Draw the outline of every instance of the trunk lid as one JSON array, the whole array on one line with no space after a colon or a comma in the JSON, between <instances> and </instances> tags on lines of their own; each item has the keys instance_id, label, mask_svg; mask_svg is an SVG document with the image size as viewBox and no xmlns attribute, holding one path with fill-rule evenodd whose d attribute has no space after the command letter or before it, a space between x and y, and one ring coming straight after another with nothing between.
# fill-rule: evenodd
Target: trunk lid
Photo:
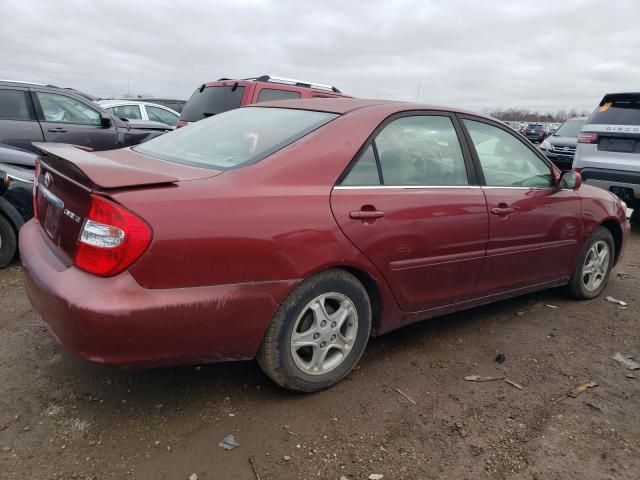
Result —
<instances>
[{"instance_id":1,"label":"trunk lid","mask_svg":"<svg viewBox=\"0 0 640 480\"><path fill-rule=\"evenodd\" d=\"M84 221L90 210L92 193L109 197L110 191L140 188L164 188L174 186L181 181L200 179L220 175L220 171L183 165L149 157L127 149L98 152L87 152L71 145L48 143L35 143L36 148L41 152L38 176L35 183L35 215L56 253L65 263L70 264L75 254L77 243Z\"/></svg>"}]
</instances>

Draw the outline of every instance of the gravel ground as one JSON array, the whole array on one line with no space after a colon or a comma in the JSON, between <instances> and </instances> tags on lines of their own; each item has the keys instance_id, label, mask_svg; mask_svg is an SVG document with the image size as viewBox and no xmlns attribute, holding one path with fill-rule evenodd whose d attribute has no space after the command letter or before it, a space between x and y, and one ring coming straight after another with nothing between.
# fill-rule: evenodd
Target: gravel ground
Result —
<instances>
[{"instance_id":1,"label":"gravel ground","mask_svg":"<svg viewBox=\"0 0 640 480\"><path fill-rule=\"evenodd\" d=\"M586 302L570 301L558 289L530 295L414 325L371 341L360 365L346 380L326 392L310 395L293 395L273 386L253 362L233 363L140 371L114 369L88 364L67 354L55 342L27 303L19 264L0 272L0 479L256 479L250 458L260 479L368 479L372 473L384 475L384 479L640 479L640 369L633 374L610 358L618 351L640 358L640 228L635 227L626 255L601 298ZM501 380L480 383L463 380L466 375L502 376L522 386L521 390ZM560 399L573 388L590 380L600 384L575 398ZM217 443L231 433L241 445L230 452L219 448ZM604 300L608 294L628 302L627 310ZM506 356L503 363L495 362L498 354Z\"/></svg>"}]
</instances>

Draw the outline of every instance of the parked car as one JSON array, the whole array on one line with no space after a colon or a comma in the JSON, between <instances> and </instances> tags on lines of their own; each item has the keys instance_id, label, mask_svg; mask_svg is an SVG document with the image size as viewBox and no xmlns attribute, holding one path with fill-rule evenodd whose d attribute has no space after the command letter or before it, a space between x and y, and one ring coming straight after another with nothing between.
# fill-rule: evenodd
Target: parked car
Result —
<instances>
[{"instance_id":1,"label":"parked car","mask_svg":"<svg viewBox=\"0 0 640 480\"><path fill-rule=\"evenodd\" d=\"M640 93L612 93L604 96L599 105L586 122L578 138L578 142L573 164L574 170L581 173L586 183L603 188L614 193L635 209L640 208Z\"/></svg>"},{"instance_id":2,"label":"parked car","mask_svg":"<svg viewBox=\"0 0 640 480\"><path fill-rule=\"evenodd\" d=\"M102 100L97 103L107 111L120 118L130 120L149 120L161 123L173 127L175 127L180 115L179 113L169 108L162 105L139 101L121 100Z\"/></svg>"},{"instance_id":3,"label":"parked car","mask_svg":"<svg viewBox=\"0 0 640 480\"><path fill-rule=\"evenodd\" d=\"M563 284L576 299L598 297L623 250L630 229L621 200L610 193L581 183L580 175L572 171L561 174L534 146L497 120L458 110L408 103L340 98L271 102L225 112L132 148L92 153L61 144L40 144L35 217L20 231L20 246L29 299L61 343L72 352L95 363L151 365L256 358L272 380L289 389L308 392L328 387L348 375L361 356L369 338L423 319Z\"/></svg>"},{"instance_id":4,"label":"parked car","mask_svg":"<svg viewBox=\"0 0 640 480\"><path fill-rule=\"evenodd\" d=\"M16 255L18 240L18 231L33 215L32 206L34 170L36 155L31 152L0 144L0 269L9 265Z\"/></svg>"},{"instance_id":5,"label":"parked car","mask_svg":"<svg viewBox=\"0 0 640 480\"><path fill-rule=\"evenodd\" d=\"M240 80L222 78L217 81L203 84L194 92L182 111L177 127L181 127L217 114L246 105L269 101L308 98L325 98L346 97L336 87L304 81L264 75L259 77Z\"/></svg>"},{"instance_id":6,"label":"parked car","mask_svg":"<svg viewBox=\"0 0 640 480\"><path fill-rule=\"evenodd\" d=\"M577 117L565 121L552 135L547 137L541 144L540 147L545 155L561 170L567 170L571 169L576 148L578 135L583 126L586 121L586 117Z\"/></svg>"},{"instance_id":7,"label":"parked car","mask_svg":"<svg viewBox=\"0 0 640 480\"><path fill-rule=\"evenodd\" d=\"M137 144L162 134L169 130L166 125L148 121L126 122L104 111L101 107L84 96L71 89L32 83L8 81L0 81L0 143L14 146L27 150L36 151L31 142L57 142L74 144L97 150L113 149Z\"/></svg>"},{"instance_id":8,"label":"parked car","mask_svg":"<svg viewBox=\"0 0 640 480\"><path fill-rule=\"evenodd\" d=\"M535 142L539 143L543 141L546 137L546 133L543 124L531 123L527 125L524 131L524 136L530 141L535 143Z\"/></svg>"},{"instance_id":9,"label":"parked car","mask_svg":"<svg viewBox=\"0 0 640 480\"><path fill-rule=\"evenodd\" d=\"M186 100L171 99L159 98L144 98L140 97L135 100L157 104L162 105L171 109L176 112L180 113L186 104Z\"/></svg>"}]
</instances>

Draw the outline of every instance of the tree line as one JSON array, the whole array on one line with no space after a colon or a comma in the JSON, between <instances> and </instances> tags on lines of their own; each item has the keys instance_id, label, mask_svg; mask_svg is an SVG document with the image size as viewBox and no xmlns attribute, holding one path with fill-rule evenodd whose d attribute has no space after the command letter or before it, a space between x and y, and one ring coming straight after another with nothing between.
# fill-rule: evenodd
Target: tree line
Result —
<instances>
[{"instance_id":1,"label":"tree line","mask_svg":"<svg viewBox=\"0 0 640 480\"><path fill-rule=\"evenodd\" d=\"M495 109L483 108L482 113L503 121L518 121L541 122L563 122L570 118L582 116L588 117L592 113L586 110L579 111L575 109L567 110L562 109L555 112L547 112L543 113L524 108Z\"/></svg>"}]
</instances>

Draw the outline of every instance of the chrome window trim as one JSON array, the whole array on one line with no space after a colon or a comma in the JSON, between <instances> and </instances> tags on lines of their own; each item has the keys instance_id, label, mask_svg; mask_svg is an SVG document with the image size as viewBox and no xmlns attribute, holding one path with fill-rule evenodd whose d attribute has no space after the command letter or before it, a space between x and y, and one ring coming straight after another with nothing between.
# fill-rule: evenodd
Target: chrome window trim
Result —
<instances>
[{"instance_id":1,"label":"chrome window trim","mask_svg":"<svg viewBox=\"0 0 640 480\"><path fill-rule=\"evenodd\" d=\"M405 186L399 185L396 186L392 185L382 185L360 186L345 186L339 185L334 187L334 189L347 190L354 190L377 189L476 189L481 188L481 186L473 185L466 185L462 186L458 185L454 186L437 186L427 185L421 186L409 185Z\"/></svg>"}]
</instances>

